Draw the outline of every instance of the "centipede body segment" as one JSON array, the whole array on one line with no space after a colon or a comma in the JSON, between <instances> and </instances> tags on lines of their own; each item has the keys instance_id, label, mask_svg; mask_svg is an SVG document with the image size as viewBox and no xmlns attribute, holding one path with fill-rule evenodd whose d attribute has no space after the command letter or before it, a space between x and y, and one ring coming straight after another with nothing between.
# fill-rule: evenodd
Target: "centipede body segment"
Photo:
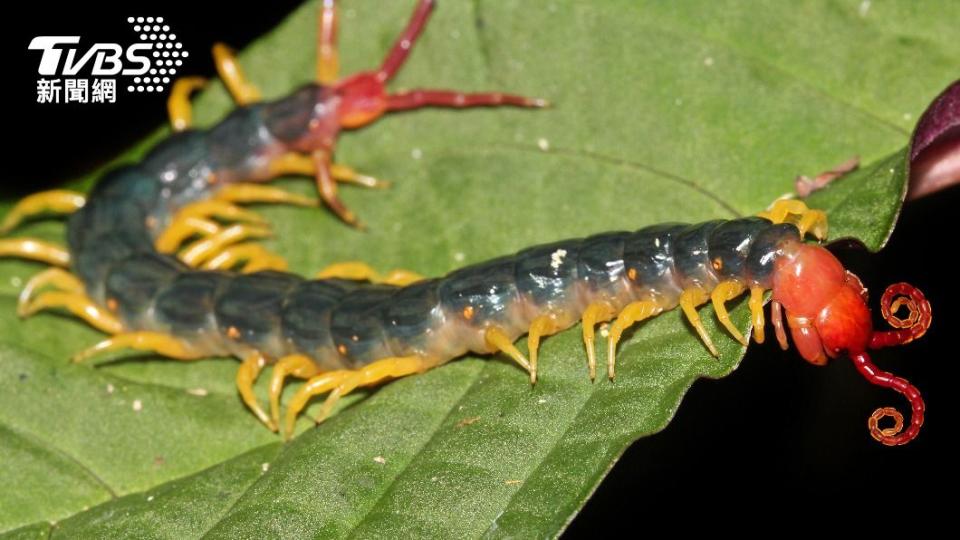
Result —
<instances>
[{"instance_id":1,"label":"centipede body segment","mask_svg":"<svg viewBox=\"0 0 960 540\"><path fill-rule=\"evenodd\" d=\"M409 24L379 69L337 80L336 13L332 0L321 3L317 80L276 101L263 102L227 47L214 50L220 74L240 107L210 129L192 130L188 95L204 83L190 78L173 86L169 108L175 133L155 147L141 162L108 172L87 196L60 191L25 198L3 221L4 232L39 212L70 213L66 249L34 239L0 239L0 254L30 258L57 266L30 279L19 302L21 316L56 307L76 314L111 337L75 356L77 362L114 349L136 349L182 360L229 354L242 360L235 380L242 400L263 424L290 437L296 418L315 396L327 395L318 420L325 418L339 399L354 389L425 371L465 354L503 353L536 381L541 341L580 322L589 378L597 376L596 324L610 321L604 354L608 379L615 379L617 346L626 330L665 311L680 308L710 354L718 353L697 312L708 301L731 336L746 345L745 334L732 323L724 304L747 293L756 341L764 341L763 293L772 289L772 320L778 340L786 347L788 330L802 357L815 364L846 354L870 382L899 391L910 401L912 414L906 431L900 413L881 408L870 418L870 434L886 445L902 444L916 437L923 421L923 401L912 384L874 367L866 350L906 343L921 336L931 323L930 306L920 292L906 284L895 285L882 297L882 313L896 329L884 332L873 331L864 287L823 247L803 242L807 234L822 240L827 234L826 215L795 200L780 201L756 217L691 224L671 223L545 244L429 279L401 269L382 275L360 262L339 263L312 280L284 272L286 262L254 241L270 233L266 221L240 205L253 202L312 205L314 201L259 183L289 173L315 175L322 201L346 223L357 224L356 216L337 199L335 179L376 187L380 182L331 160L338 131L363 126L387 112L428 106L461 107L506 105L538 108L544 101L499 93L465 94L443 90L419 90L389 95L383 87L403 65L435 3L420 0ZM266 408L253 391L253 383L268 367L272 367ZM282 410L281 393L289 377L307 380ZM526 333L527 355L513 343ZM885 416L893 416L897 426L879 427Z\"/></svg>"}]
</instances>

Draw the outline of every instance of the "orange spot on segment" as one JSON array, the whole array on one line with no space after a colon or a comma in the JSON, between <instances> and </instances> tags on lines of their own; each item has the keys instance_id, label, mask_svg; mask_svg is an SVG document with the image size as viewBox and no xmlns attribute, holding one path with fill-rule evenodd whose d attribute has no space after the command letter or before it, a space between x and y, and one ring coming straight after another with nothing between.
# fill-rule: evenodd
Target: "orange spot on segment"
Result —
<instances>
[{"instance_id":1,"label":"orange spot on segment","mask_svg":"<svg viewBox=\"0 0 960 540\"><path fill-rule=\"evenodd\" d=\"M117 311L118 307L118 303L116 299L114 298L109 298L106 303L107 307L112 311Z\"/></svg>"},{"instance_id":2,"label":"orange spot on segment","mask_svg":"<svg viewBox=\"0 0 960 540\"><path fill-rule=\"evenodd\" d=\"M636 281L637 277L637 271L633 268L632 268L628 270L628 276L630 280L635 281Z\"/></svg>"},{"instance_id":3,"label":"orange spot on segment","mask_svg":"<svg viewBox=\"0 0 960 540\"><path fill-rule=\"evenodd\" d=\"M240 336L240 332L236 327L232 326L227 329L227 336L232 339L238 339Z\"/></svg>"},{"instance_id":4,"label":"orange spot on segment","mask_svg":"<svg viewBox=\"0 0 960 540\"><path fill-rule=\"evenodd\" d=\"M345 345L341 344L337 346L337 351L342 355L346 355L347 353L347 349Z\"/></svg>"},{"instance_id":5,"label":"orange spot on segment","mask_svg":"<svg viewBox=\"0 0 960 540\"><path fill-rule=\"evenodd\" d=\"M467 320L472 320L475 314L474 309L472 306L468 306L464 308L462 313L464 318Z\"/></svg>"}]
</instances>

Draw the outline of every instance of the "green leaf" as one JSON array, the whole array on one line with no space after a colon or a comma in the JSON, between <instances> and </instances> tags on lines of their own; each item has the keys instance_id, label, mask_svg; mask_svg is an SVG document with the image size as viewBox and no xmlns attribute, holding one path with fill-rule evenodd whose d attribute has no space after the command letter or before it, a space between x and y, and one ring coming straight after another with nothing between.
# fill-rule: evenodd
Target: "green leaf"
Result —
<instances>
[{"instance_id":1,"label":"green leaf","mask_svg":"<svg viewBox=\"0 0 960 540\"><path fill-rule=\"evenodd\" d=\"M694 221L754 214L791 189L796 174L814 174L858 154L867 166L811 198L811 204L828 210L834 237L853 237L878 250L888 237L901 203L907 168L903 151L911 124L931 97L953 78L960 45L949 37L960 12L954 2L920 12L913 3L807 2L767 6L714 2L443 2L393 88L421 86L502 90L547 97L557 105L549 110L426 111L393 116L340 139L337 160L396 183L386 192L343 189L344 199L369 225L369 233L356 232L317 209L262 208L277 230L268 247L289 257L292 269L307 275L334 261L363 259L379 269L402 267L433 275L538 243L672 220ZM546 340L542 348L540 382L531 388L524 373L500 358L469 358L353 396L337 415L315 429L303 418L298 439L283 446L244 409L234 390L235 361L216 359L187 363L140 357L94 366L68 364L69 355L100 337L73 318L47 313L22 321L15 317L15 295L38 265L0 261L0 481L15 488L0 492L0 528L15 537L186 536L244 537L257 536L554 536L564 528L630 441L664 428L695 378L724 376L737 366L744 350L716 327L709 307L702 313L722 357L712 359L675 311L638 326L619 349L617 381L588 381L578 327ZM241 57L249 76L271 97L282 95L312 76L315 9L305 5ZM350 1L341 22L342 58L346 73L376 66L408 16L413 2ZM196 99L195 117L202 126L215 122L232 106L218 85ZM19 234L62 240L62 224L27 225ZM118 159L129 162L165 134L163 130ZM311 194L310 181L289 178L279 184ZM748 326L745 305L732 311L737 326Z\"/></svg>"}]
</instances>

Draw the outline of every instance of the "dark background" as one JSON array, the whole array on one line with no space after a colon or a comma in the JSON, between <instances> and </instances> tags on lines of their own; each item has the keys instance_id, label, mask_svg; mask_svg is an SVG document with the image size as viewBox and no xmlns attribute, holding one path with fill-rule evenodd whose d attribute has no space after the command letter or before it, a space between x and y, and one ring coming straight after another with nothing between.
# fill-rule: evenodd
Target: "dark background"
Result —
<instances>
[{"instance_id":1,"label":"dark background","mask_svg":"<svg viewBox=\"0 0 960 540\"><path fill-rule=\"evenodd\" d=\"M952 260L956 227L951 217L960 202L960 190L955 189L906 205L890 244L877 255L847 245L834 251L872 290L872 307L887 284L905 280L919 287L934 303L934 325L926 337L904 348L877 352L873 357L880 366L912 381L927 398L927 422L917 440L905 447L887 448L873 441L866 431L866 418L876 407L890 405L907 411L907 402L893 392L870 387L845 360L820 368L804 363L794 351L780 352L769 328L767 345L752 345L740 368L723 380L696 382L665 432L638 441L629 448L567 531L569 537L592 535L601 530L620 527L636 532L647 521L657 521L661 513L687 508L698 514L723 514L732 525L762 508L816 523L825 514L855 523L939 518L936 490L955 487L956 463L948 457L948 437L956 422L951 375L956 372L953 332L956 276ZM26 48L35 35L81 34L85 43L96 41L130 42L126 16L162 15L191 54L178 75L216 76L208 52L215 40L240 48L274 26L299 3L285 0L257 6L254 18L238 3L217 2L193 3L155 2L151 6L97 13L87 5L26 5L4 34L6 56L15 62L5 81L5 130L14 141L7 143L2 196L11 197L41 190L91 170L165 122L165 94L129 94L118 85L118 103L112 105L36 104L37 53Z\"/></svg>"}]
</instances>

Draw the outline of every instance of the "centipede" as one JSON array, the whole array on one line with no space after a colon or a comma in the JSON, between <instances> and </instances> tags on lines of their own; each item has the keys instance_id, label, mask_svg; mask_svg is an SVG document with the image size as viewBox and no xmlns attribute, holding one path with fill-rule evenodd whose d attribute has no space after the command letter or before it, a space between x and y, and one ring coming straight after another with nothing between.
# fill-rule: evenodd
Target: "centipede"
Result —
<instances>
[{"instance_id":1,"label":"centipede","mask_svg":"<svg viewBox=\"0 0 960 540\"><path fill-rule=\"evenodd\" d=\"M778 344L788 349L788 331L801 357L819 366L833 358L848 357L868 382L900 393L910 404L909 421L893 407L878 408L868 419L869 435L886 446L902 445L917 437L924 422L924 403L919 391L906 380L877 368L867 351L908 343L924 335L933 320L930 303L918 289L903 282L889 286L880 299L881 314L893 329L874 330L864 284L822 245L828 233L827 215L797 199L780 199L756 216L699 223L668 223L543 244L431 279L402 268L382 274L362 262L334 263L310 279L286 271L286 262L256 241L270 232L265 219L243 206L254 202L328 207L345 224L362 228L360 220L337 196L337 181L381 188L384 182L332 160L338 133L370 125L386 113L430 107L546 107L547 100L497 92L473 93L428 88L389 94L385 87L404 64L435 7L433 0L419 0L410 20L378 69L339 78L337 45L338 17L334 0L324 0L319 13L316 81L274 101L263 101L228 46L213 46L216 69L238 107L209 129L192 128L190 96L206 82L189 77L175 82L167 105L173 131L140 161L108 171L88 194L58 189L28 196L13 207L0 225L4 235L28 219L67 214L67 247L32 238L0 238L0 255L34 260L52 265L26 282L17 304L23 318L47 309L65 310L110 336L73 356L75 363L112 351L137 350L180 361L227 355L241 360L235 381L241 400L264 426L290 439L297 419L314 398L326 396L315 420L326 420L340 399L357 389L424 372L467 354L503 354L537 383L540 341L580 323L589 380L597 379L596 328L606 323L606 378L615 380L617 347L628 328L679 307L710 355L718 354L697 309L708 303L731 337L747 347L749 338L731 321L726 304L747 294L754 341L764 342L766 302ZM269 180L289 173L314 177L320 201L265 184ZM266 406L252 388L267 367L271 368ZM293 378L305 381L287 402L280 404L284 386ZM526 355L514 344L526 335Z\"/></svg>"}]
</instances>

